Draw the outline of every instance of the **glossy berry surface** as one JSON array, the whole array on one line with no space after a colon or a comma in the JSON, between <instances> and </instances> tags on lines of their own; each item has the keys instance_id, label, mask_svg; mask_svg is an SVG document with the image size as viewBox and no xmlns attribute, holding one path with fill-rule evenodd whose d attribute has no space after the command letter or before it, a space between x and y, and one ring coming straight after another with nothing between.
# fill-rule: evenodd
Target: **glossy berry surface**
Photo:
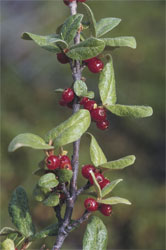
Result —
<instances>
[{"instance_id":1,"label":"glossy berry surface","mask_svg":"<svg viewBox=\"0 0 166 250\"><path fill-rule=\"evenodd\" d=\"M73 101L74 97L74 91L70 88L66 88L68 89L65 89L62 95L62 100L66 103L71 103L69 102Z\"/></svg>"},{"instance_id":2,"label":"glossy berry surface","mask_svg":"<svg viewBox=\"0 0 166 250\"><path fill-rule=\"evenodd\" d=\"M107 120L103 121L98 121L96 124L97 127L102 130L106 130L109 126L109 121Z\"/></svg>"},{"instance_id":3,"label":"glossy berry surface","mask_svg":"<svg viewBox=\"0 0 166 250\"><path fill-rule=\"evenodd\" d=\"M93 73L98 73L102 71L104 66L103 62L99 59L98 58L94 58L88 62L88 66L87 64L89 70Z\"/></svg>"},{"instance_id":4,"label":"glossy berry surface","mask_svg":"<svg viewBox=\"0 0 166 250\"><path fill-rule=\"evenodd\" d=\"M98 203L96 202L97 201L92 198L88 198L84 201L84 205L86 209L87 210L91 212L93 212L97 210L98 208Z\"/></svg>"},{"instance_id":5,"label":"glossy berry surface","mask_svg":"<svg viewBox=\"0 0 166 250\"><path fill-rule=\"evenodd\" d=\"M105 179L103 175L99 173L94 173L95 176L97 181L99 184L100 185L104 180ZM93 179L91 175L90 175L88 179L89 179L90 184L93 185L94 181L93 183Z\"/></svg>"},{"instance_id":6,"label":"glossy berry surface","mask_svg":"<svg viewBox=\"0 0 166 250\"><path fill-rule=\"evenodd\" d=\"M106 110L102 107L97 107L96 109L92 109L91 114L92 119L95 121L102 121L106 120Z\"/></svg>"},{"instance_id":7,"label":"glossy berry surface","mask_svg":"<svg viewBox=\"0 0 166 250\"><path fill-rule=\"evenodd\" d=\"M69 59L66 55L65 53L58 53L57 55L57 59L60 63L65 64L69 63Z\"/></svg>"},{"instance_id":8,"label":"glossy berry surface","mask_svg":"<svg viewBox=\"0 0 166 250\"><path fill-rule=\"evenodd\" d=\"M60 169L63 169L72 170L72 167L70 163L64 163L60 165Z\"/></svg>"},{"instance_id":9,"label":"glossy berry surface","mask_svg":"<svg viewBox=\"0 0 166 250\"><path fill-rule=\"evenodd\" d=\"M107 204L102 204L100 208L100 212L104 215L106 216L110 216L112 212L112 206Z\"/></svg>"},{"instance_id":10,"label":"glossy berry surface","mask_svg":"<svg viewBox=\"0 0 166 250\"><path fill-rule=\"evenodd\" d=\"M91 169L94 173L95 169L96 168L92 165L84 165L82 168L82 175L86 178L88 179L90 175L91 177L90 173Z\"/></svg>"},{"instance_id":11,"label":"glossy berry surface","mask_svg":"<svg viewBox=\"0 0 166 250\"><path fill-rule=\"evenodd\" d=\"M53 170L59 168L60 162L59 157L55 155L53 155L49 156L46 160L46 164L48 169Z\"/></svg>"},{"instance_id":12,"label":"glossy berry surface","mask_svg":"<svg viewBox=\"0 0 166 250\"><path fill-rule=\"evenodd\" d=\"M66 155L59 155L60 163L60 165L66 163L70 163L71 165L71 161L70 158Z\"/></svg>"},{"instance_id":13,"label":"glossy berry surface","mask_svg":"<svg viewBox=\"0 0 166 250\"><path fill-rule=\"evenodd\" d=\"M83 97L80 102L80 105L84 105L85 103L89 101L89 98L85 97Z\"/></svg>"},{"instance_id":14,"label":"glossy berry surface","mask_svg":"<svg viewBox=\"0 0 166 250\"><path fill-rule=\"evenodd\" d=\"M84 104L84 108L90 111L95 107L93 106L97 103L95 101L91 100L88 101Z\"/></svg>"},{"instance_id":15,"label":"glossy berry surface","mask_svg":"<svg viewBox=\"0 0 166 250\"><path fill-rule=\"evenodd\" d=\"M105 180L101 183L100 184L100 188L102 189L109 184L110 184L110 181L107 179L103 179Z\"/></svg>"}]
</instances>

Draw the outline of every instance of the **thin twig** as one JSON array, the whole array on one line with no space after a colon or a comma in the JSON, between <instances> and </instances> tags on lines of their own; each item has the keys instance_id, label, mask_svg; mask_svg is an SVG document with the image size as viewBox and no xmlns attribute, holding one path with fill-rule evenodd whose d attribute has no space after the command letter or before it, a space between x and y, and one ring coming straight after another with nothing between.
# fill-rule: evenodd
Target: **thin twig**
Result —
<instances>
[{"instance_id":1,"label":"thin twig","mask_svg":"<svg viewBox=\"0 0 166 250\"><path fill-rule=\"evenodd\" d=\"M70 232L71 231L79 225L81 224L88 219L88 218L91 214L92 213L86 210L82 216L77 220L76 220L69 225L66 229L67 232Z\"/></svg>"},{"instance_id":2,"label":"thin twig","mask_svg":"<svg viewBox=\"0 0 166 250\"><path fill-rule=\"evenodd\" d=\"M79 189L78 188L77 195L77 196L84 192L85 190L89 189L91 185L89 181L88 181L85 186L84 186Z\"/></svg>"}]
</instances>

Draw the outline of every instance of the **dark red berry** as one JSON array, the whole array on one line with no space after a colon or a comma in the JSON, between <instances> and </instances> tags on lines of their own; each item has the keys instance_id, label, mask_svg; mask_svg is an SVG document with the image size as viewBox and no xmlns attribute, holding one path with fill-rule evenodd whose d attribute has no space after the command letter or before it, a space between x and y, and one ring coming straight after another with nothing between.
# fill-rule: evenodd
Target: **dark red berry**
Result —
<instances>
[{"instance_id":1,"label":"dark red berry","mask_svg":"<svg viewBox=\"0 0 166 250\"><path fill-rule=\"evenodd\" d=\"M110 216L112 212L112 206L107 204L102 204L100 208L101 213L106 216Z\"/></svg>"},{"instance_id":2,"label":"dark red berry","mask_svg":"<svg viewBox=\"0 0 166 250\"><path fill-rule=\"evenodd\" d=\"M96 202L97 201L92 198L88 198L84 201L84 205L86 209L87 210L91 212L96 211L98 208L98 203Z\"/></svg>"},{"instance_id":3,"label":"dark red berry","mask_svg":"<svg viewBox=\"0 0 166 250\"><path fill-rule=\"evenodd\" d=\"M93 73L98 73L102 71L104 66L103 62L99 59L98 58L94 58L94 59L89 61L87 67L88 65L88 69Z\"/></svg>"},{"instance_id":4,"label":"dark red berry","mask_svg":"<svg viewBox=\"0 0 166 250\"><path fill-rule=\"evenodd\" d=\"M96 57L92 57L94 58L87 59L83 61L86 65L87 64L95 59L96 59Z\"/></svg>"},{"instance_id":5,"label":"dark red berry","mask_svg":"<svg viewBox=\"0 0 166 250\"><path fill-rule=\"evenodd\" d=\"M88 179L90 175L91 177L90 173L91 169L94 173L96 168L92 165L84 165L82 168L82 175L86 178Z\"/></svg>"},{"instance_id":6,"label":"dark red berry","mask_svg":"<svg viewBox=\"0 0 166 250\"><path fill-rule=\"evenodd\" d=\"M48 169L53 170L59 168L60 162L59 157L55 155L50 155L46 160L46 164Z\"/></svg>"},{"instance_id":7,"label":"dark red berry","mask_svg":"<svg viewBox=\"0 0 166 250\"><path fill-rule=\"evenodd\" d=\"M109 121L107 120L103 121L98 121L96 124L98 128L102 130L106 130L109 126Z\"/></svg>"},{"instance_id":8,"label":"dark red berry","mask_svg":"<svg viewBox=\"0 0 166 250\"><path fill-rule=\"evenodd\" d=\"M60 169L63 169L72 170L72 167L70 163L64 163L60 165Z\"/></svg>"},{"instance_id":9,"label":"dark red berry","mask_svg":"<svg viewBox=\"0 0 166 250\"><path fill-rule=\"evenodd\" d=\"M60 165L66 163L70 163L71 164L70 158L66 155L59 155L60 163Z\"/></svg>"},{"instance_id":10,"label":"dark red berry","mask_svg":"<svg viewBox=\"0 0 166 250\"><path fill-rule=\"evenodd\" d=\"M69 59L65 53L58 53L57 55L57 59L60 63L65 64L69 63Z\"/></svg>"},{"instance_id":11,"label":"dark red berry","mask_svg":"<svg viewBox=\"0 0 166 250\"><path fill-rule=\"evenodd\" d=\"M94 105L97 105L95 101L91 100L88 101L84 104L84 108L90 111L94 108Z\"/></svg>"},{"instance_id":12,"label":"dark red berry","mask_svg":"<svg viewBox=\"0 0 166 250\"><path fill-rule=\"evenodd\" d=\"M105 179L103 175L99 173L94 173L95 176L97 181L99 184L100 185L104 180ZM91 175L90 175L88 179L89 179L90 184L93 185L94 181L93 183L93 179Z\"/></svg>"},{"instance_id":13,"label":"dark red berry","mask_svg":"<svg viewBox=\"0 0 166 250\"><path fill-rule=\"evenodd\" d=\"M60 200L64 201L66 199L66 195L64 193L60 193L60 198L59 196Z\"/></svg>"},{"instance_id":14,"label":"dark red berry","mask_svg":"<svg viewBox=\"0 0 166 250\"><path fill-rule=\"evenodd\" d=\"M83 97L80 102L80 105L84 105L85 103L89 101L89 98L85 97Z\"/></svg>"},{"instance_id":15,"label":"dark red berry","mask_svg":"<svg viewBox=\"0 0 166 250\"><path fill-rule=\"evenodd\" d=\"M102 189L109 184L110 184L110 181L108 179L104 179L104 181L100 183L100 188Z\"/></svg>"},{"instance_id":16,"label":"dark red berry","mask_svg":"<svg viewBox=\"0 0 166 250\"><path fill-rule=\"evenodd\" d=\"M92 109L91 112L91 116L94 121L102 121L106 120L106 110L102 107L97 107L96 109Z\"/></svg>"},{"instance_id":17,"label":"dark red berry","mask_svg":"<svg viewBox=\"0 0 166 250\"><path fill-rule=\"evenodd\" d=\"M74 91L70 88L66 88L68 89L65 89L62 95L62 100L67 103L70 103L74 98Z\"/></svg>"}]
</instances>

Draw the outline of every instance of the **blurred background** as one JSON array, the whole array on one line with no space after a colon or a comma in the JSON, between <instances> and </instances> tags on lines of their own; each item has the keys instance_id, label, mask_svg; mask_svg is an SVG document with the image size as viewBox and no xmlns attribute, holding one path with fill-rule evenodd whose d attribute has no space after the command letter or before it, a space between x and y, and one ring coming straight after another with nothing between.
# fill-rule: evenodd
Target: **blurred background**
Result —
<instances>
[{"instance_id":1,"label":"blurred background","mask_svg":"<svg viewBox=\"0 0 166 250\"><path fill-rule=\"evenodd\" d=\"M90 130L96 137L109 160L114 160L130 154L136 155L137 159L135 165L120 171L107 173L109 179L124 178L123 182L118 185L113 193L116 196L127 198L132 202L132 206L118 205L113 206L113 214L109 219L98 213L95 214L101 217L106 224L109 235L108 249L146 249L165 250L164 218L165 210L164 203L165 191L164 184L165 180L164 169L164 74L165 63L164 59L165 45L164 37L165 29L164 25L165 1L88 1L90 6L93 10L97 20L104 17L120 17L122 21L119 26L109 33L110 37L129 35L135 36L137 41L137 49L123 48L115 50L112 54L113 58L117 87L118 103L127 104L149 105L153 107L154 115L150 118L135 120L120 118L109 113L110 129L104 132L97 130L95 124L91 125ZM12 190L20 184L27 190L32 216L38 231L56 220L53 210L33 200L32 191L39 178L31 174L37 167L39 162L44 156L43 152L26 149L21 149L13 153L7 153L7 147L13 137L20 133L29 132L44 136L46 132L68 118L71 114L71 110L60 106L57 101L61 98L52 91L56 88L62 88L70 85L72 81L69 65L62 65L57 62L55 54L43 50L30 41L25 41L20 38L22 32L27 31L38 34L48 34L55 33L56 29L69 15L69 11L62 1L1 1L2 12L1 23L2 60L1 65L2 75L1 79L2 85L2 109L1 152L2 156L1 167L1 226L12 226L7 209ZM81 249L86 223L78 229L72 232L65 242L62 249ZM91 73L86 69L83 74L87 79L89 90L94 90L96 94L96 100L100 102L97 88L98 76ZM80 165L91 163L88 150L89 138L83 137L81 144ZM30 249L39 249L44 242L50 250L55 239L50 237L43 240L36 241ZM84 210L83 203L86 196L82 196L77 202L73 219L79 218ZM79 186L83 185L86 181L79 175ZM72 155L72 145L65 147Z\"/></svg>"}]
</instances>

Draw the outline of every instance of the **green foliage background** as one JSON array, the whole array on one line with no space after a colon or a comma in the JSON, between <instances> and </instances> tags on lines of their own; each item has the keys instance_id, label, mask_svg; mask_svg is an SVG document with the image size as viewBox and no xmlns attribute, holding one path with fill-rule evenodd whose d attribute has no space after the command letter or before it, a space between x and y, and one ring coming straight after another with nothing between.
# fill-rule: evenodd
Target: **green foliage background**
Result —
<instances>
[{"instance_id":1,"label":"green foliage background","mask_svg":"<svg viewBox=\"0 0 166 250\"><path fill-rule=\"evenodd\" d=\"M132 206L119 205L113 207L113 217L107 218L96 212L104 221L109 232L109 242L108 249L164 249L164 180L164 100L164 27L164 1L89 1L89 5L93 10L97 20L103 17L118 17L122 19L121 24L110 33L112 37L123 35L131 35L136 37L137 43L137 49L122 48L112 52L117 86L118 103L148 105L153 107L154 113L152 117L140 120L131 120L122 118L109 114L110 128L107 132L98 131L93 123L90 129L96 137L109 160L117 159L126 155L133 154L137 157L134 167L130 167L118 172L113 172L107 176L111 179L124 178L123 182L115 189L114 194L127 198L132 202ZM1 178L1 227L11 225L7 210L11 192L18 185L23 185L28 193L33 218L38 229L42 228L55 220L54 210L32 200L32 191L37 181L37 177L31 175L44 155L42 152L22 148L14 153L7 153L7 147L12 138L19 133L30 132L42 136L53 127L68 118L71 114L71 110L58 105L59 97L52 91L56 88L70 86L72 79L69 66L58 64L56 56L37 47L34 43L21 40L20 35L24 31L40 34L54 33L57 26L61 24L69 14L68 8L60 1L9 1L1 3L2 9L2 67L2 110L1 151L2 155ZM81 249L85 225L82 225L79 230L73 231L66 240L63 249ZM88 150L89 138L83 137L81 144L80 165L90 163L90 159ZM95 91L99 103L99 97L97 93L98 75L94 75L86 69L83 74L87 79L87 83L90 89ZM83 211L83 201L85 197L81 197L78 201L75 209L74 218L78 218ZM32 245L32 249L39 249L42 241L38 241ZM52 246L54 239L50 238L45 241L48 247ZM80 174L79 185L86 183ZM71 155L72 146L68 146L69 154Z\"/></svg>"}]
</instances>

